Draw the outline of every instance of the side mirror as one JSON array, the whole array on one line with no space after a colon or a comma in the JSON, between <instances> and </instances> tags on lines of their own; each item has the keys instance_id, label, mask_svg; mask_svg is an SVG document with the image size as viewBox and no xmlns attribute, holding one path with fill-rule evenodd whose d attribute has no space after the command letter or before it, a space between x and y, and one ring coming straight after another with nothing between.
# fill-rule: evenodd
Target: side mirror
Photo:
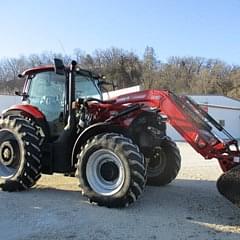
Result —
<instances>
[{"instance_id":1,"label":"side mirror","mask_svg":"<svg viewBox=\"0 0 240 240\"><path fill-rule=\"evenodd\" d=\"M98 85L98 86L105 85L111 85L113 84L104 80L99 80Z\"/></svg>"},{"instance_id":2,"label":"side mirror","mask_svg":"<svg viewBox=\"0 0 240 240\"><path fill-rule=\"evenodd\" d=\"M17 96L28 97L29 95L27 93L18 91L15 91L15 95Z\"/></svg>"},{"instance_id":3,"label":"side mirror","mask_svg":"<svg viewBox=\"0 0 240 240\"><path fill-rule=\"evenodd\" d=\"M54 70L56 74L63 75L65 74L65 67L62 60L60 59L54 58Z\"/></svg>"},{"instance_id":4,"label":"side mirror","mask_svg":"<svg viewBox=\"0 0 240 240\"><path fill-rule=\"evenodd\" d=\"M15 95L17 96L21 96L22 93L19 91L15 91Z\"/></svg>"},{"instance_id":5,"label":"side mirror","mask_svg":"<svg viewBox=\"0 0 240 240\"><path fill-rule=\"evenodd\" d=\"M17 96L21 96L23 101L27 100L29 96L27 93L18 91L15 91L15 95Z\"/></svg>"},{"instance_id":6,"label":"side mirror","mask_svg":"<svg viewBox=\"0 0 240 240\"><path fill-rule=\"evenodd\" d=\"M103 87L105 86L109 85L107 86L112 86L113 91L116 90L117 84L116 86L113 82L109 82L104 80L99 80L98 85L98 86L104 90L107 90Z\"/></svg>"}]
</instances>

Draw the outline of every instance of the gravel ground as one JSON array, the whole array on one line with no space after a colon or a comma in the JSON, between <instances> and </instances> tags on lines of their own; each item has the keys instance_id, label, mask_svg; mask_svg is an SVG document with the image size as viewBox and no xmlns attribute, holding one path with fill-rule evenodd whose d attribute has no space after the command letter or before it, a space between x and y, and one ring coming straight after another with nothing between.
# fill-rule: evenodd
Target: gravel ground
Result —
<instances>
[{"instance_id":1,"label":"gravel ground","mask_svg":"<svg viewBox=\"0 0 240 240\"><path fill-rule=\"evenodd\" d=\"M147 187L143 196L133 205L124 209L110 209L89 204L79 191L77 179L65 177L59 175L49 176L43 176L35 188L25 192L15 193L0 192L0 239L9 240L26 240L65 239L74 240L79 239L83 240L100 239L163 239L178 240L193 239L240 240L240 210L222 197L216 190L215 183L221 171L216 161L204 161L200 155L194 152L187 143L179 143L183 161L181 170L176 180L166 187Z\"/></svg>"}]
</instances>

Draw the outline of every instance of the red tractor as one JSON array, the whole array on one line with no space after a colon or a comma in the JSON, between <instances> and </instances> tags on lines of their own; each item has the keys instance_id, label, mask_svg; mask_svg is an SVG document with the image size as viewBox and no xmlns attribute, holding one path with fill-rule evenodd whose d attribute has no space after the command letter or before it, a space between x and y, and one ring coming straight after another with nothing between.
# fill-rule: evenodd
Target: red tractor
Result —
<instances>
[{"instance_id":1,"label":"red tractor","mask_svg":"<svg viewBox=\"0 0 240 240\"><path fill-rule=\"evenodd\" d=\"M26 78L23 93L16 93L24 98L22 104L13 106L3 112L0 122L0 177L5 181L0 185L4 191L19 191L27 189L35 185L42 173L47 174L60 173L78 177L82 193L92 202L109 207L124 207L134 202L142 193L146 184L159 186L168 184L177 176L181 162L180 152L176 145L166 134L166 120L192 145L195 150L203 155L206 159L217 158L224 172L228 171L228 175L224 174L219 180L218 185L220 191L233 202L238 203L239 199L228 192L228 185L235 186L235 182L226 180L227 176L236 179L235 173L239 173L240 154L237 141L210 116L194 102L185 96L177 96L169 91L161 90L148 90L119 96L114 99L103 101L101 87L105 83L101 77L79 67L74 60L67 68L60 59L55 59L55 64L51 66L41 66L23 72L19 77ZM224 141L220 139L213 133L213 128L223 132L229 139Z\"/></svg>"}]
</instances>

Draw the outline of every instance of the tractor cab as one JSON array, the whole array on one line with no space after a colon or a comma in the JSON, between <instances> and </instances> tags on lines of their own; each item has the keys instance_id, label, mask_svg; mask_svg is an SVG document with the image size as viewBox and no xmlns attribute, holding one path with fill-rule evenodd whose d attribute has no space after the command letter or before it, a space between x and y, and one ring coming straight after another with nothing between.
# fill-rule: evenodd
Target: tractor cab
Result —
<instances>
[{"instance_id":1,"label":"tractor cab","mask_svg":"<svg viewBox=\"0 0 240 240\"><path fill-rule=\"evenodd\" d=\"M98 99L102 99L102 94L100 89L99 80L100 77L94 75L90 72L76 67L75 76L75 80L74 89L70 89L68 79L65 74L57 74L54 70L54 66L43 66L31 69L24 72L20 77L26 77L26 80L22 95L23 97L23 103L32 105L36 107L44 114L49 125L50 131L50 136L58 136L62 131L67 122L68 116L68 103L69 95L71 95L72 100L83 98L88 98L90 97Z\"/></svg>"}]
</instances>

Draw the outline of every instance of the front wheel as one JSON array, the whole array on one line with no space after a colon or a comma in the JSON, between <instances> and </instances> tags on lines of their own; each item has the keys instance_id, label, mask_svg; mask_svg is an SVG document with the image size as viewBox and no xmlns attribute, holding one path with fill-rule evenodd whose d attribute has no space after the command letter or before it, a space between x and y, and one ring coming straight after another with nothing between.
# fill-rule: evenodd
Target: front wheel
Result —
<instances>
[{"instance_id":1,"label":"front wheel","mask_svg":"<svg viewBox=\"0 0 240 240\"><path fill-rule=\"evenodd\" d=\"M78 168L80 183L83 195L87 196L91 202L95 202L99 205L110 207L124 207L136 201L143 191L146 180L146 172L144 159L143 155L139 152L139 148L129 139L119 134L113 133L107 133L105 134L101 134L96 136L87 142L78 156Z\"/></svg>"},{"instance_id":2,"label":"front wheel","mask_svg":"<svg viewBox=\"0 0 240 240\"><path fill-rule=\"evenodd\" d=\"M148 185L159 186L165 185L169 183L176 178L177 175L180 169L181 163L181 159L180 152L175 142L174 142L169 138L168 138L164 140L163 141L161 145L154 148L148 160L149 160L147 174L147 183Z\"/></svg>"}]
</instances>

